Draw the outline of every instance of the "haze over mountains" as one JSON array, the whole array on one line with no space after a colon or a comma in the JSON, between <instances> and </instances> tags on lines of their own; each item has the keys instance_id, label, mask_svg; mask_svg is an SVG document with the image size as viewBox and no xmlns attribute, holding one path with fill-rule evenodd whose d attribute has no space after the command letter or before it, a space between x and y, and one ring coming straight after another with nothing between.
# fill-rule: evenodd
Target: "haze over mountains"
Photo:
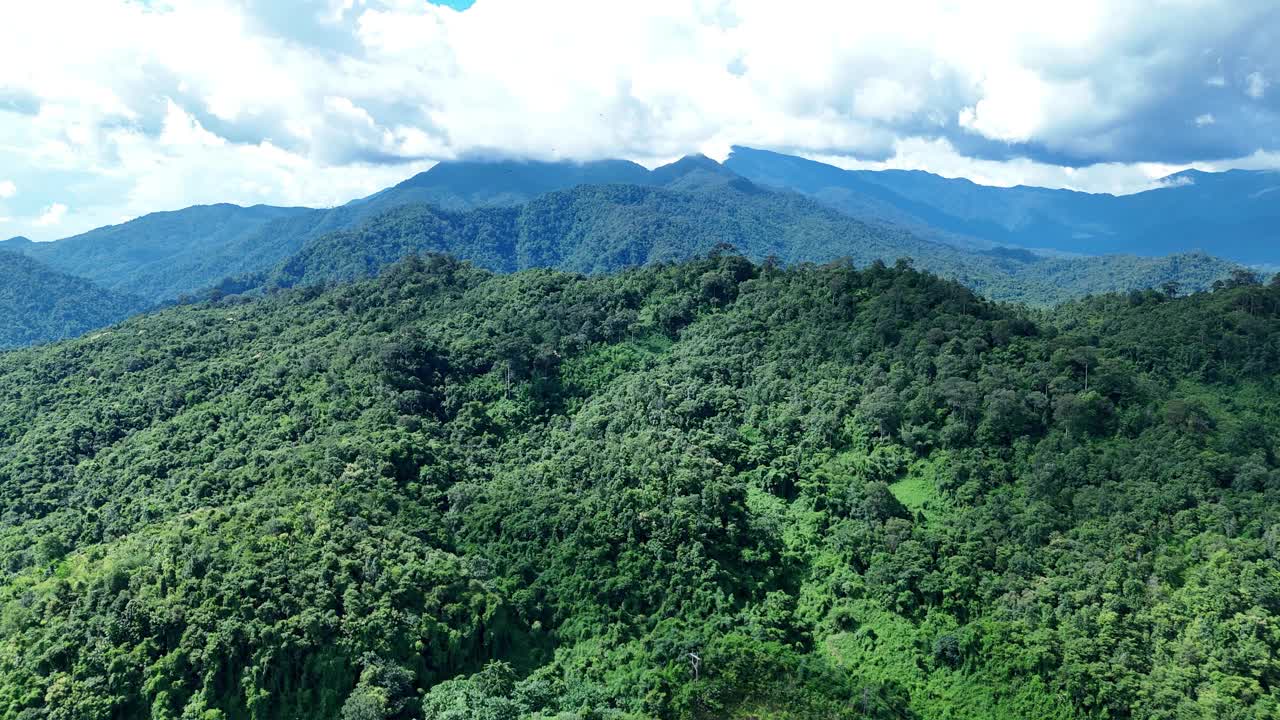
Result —
<instances>
[{"instance_id":1,"label":"haze over mountains","mask_svg":"<svg viewBox=\"0 0 1280 720\"><path fill-rule=\"evenodd\" d=\"M1280 218L1271 191L1280 186L1280 175L1265 173L1180 174L1166 188L1124 197L1022 187L997 189L920 172L847 170L792 156L737 146L724 164L695 155L652 170L622 159L583 163L506 160L447 162L368 197L329 209L215 205L160 212L48 244L17 238L0 243L0 249L26 254L53 271L81 279L114 298L142 298L101 304L113 310L166 303L219 286L231 292L372 275L409 252L446 252L505 273L535 266L597 273L657 261L678 261L728 243L756 261L772 256L786 263L823 262L847 256L858 264L909 257L920 267L960 281L992 298L1046 306L1089 294L1155 287L1173 282L1186 292L1204 290L1233 271L1233 261L1257 264L1280 263L1275 234ZM28 324L59 330L33 336L31 342L65 337L74 326L47 319ZM55 300L49 307L68 307L75 300ZM65 283L50 283L50 293L68 289ZM1048 249L1051 255L1016 248Z\"/></svg>"},{"instance_id":2,"label":"haze over mountains","mask_svg":"<svg viewBox=\"0 0 1280 720\"><path fill-rule=\"evenodd\" d=\"M1245 263L1280 264L1280 194L1280 172L1235 170L1221 173L1188 171L1165 178L1166 187L1123 196L1021 186L1010 188L983 186L964 179L949 179L921 171L867 171L845 170L812 160L736 146L724 166L760 184L802 192L850 214L863 214L916 228L927 228L981 241L1091 255L1125 253L1150 256L1199 251Z\"/></svg>"}]
</instances>

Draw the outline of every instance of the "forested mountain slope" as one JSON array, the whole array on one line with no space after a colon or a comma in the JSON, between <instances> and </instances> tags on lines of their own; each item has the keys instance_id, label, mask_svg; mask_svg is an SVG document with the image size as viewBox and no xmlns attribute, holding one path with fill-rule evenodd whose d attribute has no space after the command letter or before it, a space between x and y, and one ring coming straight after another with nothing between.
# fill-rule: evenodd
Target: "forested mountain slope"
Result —
<instances>
[{"instance_id":1,"label":"forested mountain slope","mask_svg":"<svg viewBox=\"0 0 1280 720\"><path fill-rule=\"evenodd\" d=\"M803 192L847 213L894 222L926 235L936 231L963 244L982 241L1095 255L1124 254L1155 256L1201 251L1240 262L1280 265L1280 207L1273 193L1280 188L1280 173L1272 171L1186 172L1166 178L1166 187L1130 195L1118 196L1023 186L1004 188L980 185L965 179L951 179L919 171L848 171L802 158L737 146L725 164L729 169L762 184Z\"/></svg>"},{"instance_id":2,"label":"forested mountain slope","mask_svg":"<svg viewBox=\"0 0 1280 720\"><path fill-rule=\"evenodd\" d=\"M690 159L671 166L666 188L629 185L585 186L547 194L519 207L450 212L427 206L408 206L379 215L357 229L322 235L267 274L226 284L231 292L253 285L284 286L367 277L410 253L446 252L502 273L540 267L586 272L609 272L654 262L683 260L728 243L755 260L773 257L784 263L823 262L846 257L859 265L910 257L919 267L962 282L989 297L1045 306L1093 293L1148 289L1173 281L1185 292L1201 291L1230 276L1234 265L1202 255L1155 259L1127 257L1052 259L1018 251L974 251L926 240L898 228L865 224L836 212L798 194L769 191L724 170L713 161Z\"/></svg>"},{"instance_id":3,"label":"forested mountain slope","mask_svg":"<svg viewBox=\"0 0 1280 720\"><path fill-rule=\"evenodd\" d=\"M651 184L666 175L653 175L644 167L625 161L601 161L592 163L513 161L444 162L391 188L336 208L314 211L267 224L203 260L200 267L200 284L185 284L181 292L188 293L204 289L224 278L268 270L291 258L317 238L340 231L356 229L407 206L425 204L445 210L454 211L515 206L546 193L586 184L627 183Z\"/></svg>"},{"instance_id":4,"label":"forested mountain slope","mask_svg":"<svg viewBox=\"0 0 1280 720\"><path fill-rule=\"evenodd\" d=\"M1245 284L1178 300L1153 292L1076 302L1043 319L981 299L965 288L907 268L770 267L726 255L590 278L541 269L495 276L443 258L409 259L373 281L172 308L80 340L0 356L0 716L30 718L762 718L1266 718L1280 712L1280 473L1277 466L1280 287Z\"/></svg>"},{"instance_id":5,"label":"forested mountain slope","mask_svg":"<svg viewBox=\"0 0 1280 720\"><path fill-rule=\"evenodd\" d=\"M631 185L586 186L549 194L520 207L451 213L428 206L411 206L380 216L357 230L318 238L281 268L271 279L283 285L365 277L413 252L449 252L503 273L543 266L586 272L609 272L653 262L682 260L710 250L719 243L732 243L758 259L773 255L790 263L801 259L828 260L846 254L862 265L878 258L912 257L923 263L962 265L964 254L946 246L921 241L907 233L887 233L833 213L798 195L773 193L748 184L712 186L689 193Z\"/></svg>"},{"instance_id":6,"label":"forested mountain slope","mask_svg":"<svg viewBox=\"0 0 1280 720\"><path fill-rule=\"evenodd\" d=\"M328 211L257 207L213 206L159 214L57 243L34 243L17 237L2 246L45 258L116 286L140 291L145 302L63 290L46 294L34 289L29 276L0 277L0 292L21 299L31 316L14 320L7 347L74 335L103 326L134 311L215 286L217 295L260 286L283 286L366 277L412 252L448 252L502 273L539 266L587 272L607 272L650 262L682 260L728 242L757 260L773 256L787 263L825 261L847 256L859 264L910 257L922 267L959 280L993 298L1046 306L1092 293L1146 289L1172 282L1187 292L1203 291L1232 273L1234 265L1203 255L1154 259L1123 257L1052 259L1017 251L967 249L932 241L899 228L862 223L795 193L780 193L760 188L705 157L690 157L648 173L652 185L586 185L542 195L520 206L451 211L423 205L401 205L407 196L394 194ZM75 321L63 327L49 321L49 313ZM184 247L188 235L201 239Z\"/></svg>"},{"instance_id":7,"label":"forested mountain slope","mask_svg":"<svg viewBox=\"0 0 1280 720\"><path fill-rule=\"evenodd\" d=\"M114 323L141 309L141 300L102 289L85 280L59 273L24 255L0 250L0 350L63 339Z\"/></svg>"},{"instance_id":8,"label":"forested mountain slope","mask_svg":"<svg viewBox=\"0 0 1280 720\"><path fill-rule=\"evenodd\" d=\"M252 233L269 221L311 212L304 208L282 208L266 206L243 207L223 204L193 207L178 211L154 213L123 224L105 227L59 241L38 243L6 241L0 248L24 253L61 272L87 279L102 287L155 302L174 298L182 292L203 288L224 276L219 270L202 275L193 270L225 245Z\"/></svg>"}]
</instances>

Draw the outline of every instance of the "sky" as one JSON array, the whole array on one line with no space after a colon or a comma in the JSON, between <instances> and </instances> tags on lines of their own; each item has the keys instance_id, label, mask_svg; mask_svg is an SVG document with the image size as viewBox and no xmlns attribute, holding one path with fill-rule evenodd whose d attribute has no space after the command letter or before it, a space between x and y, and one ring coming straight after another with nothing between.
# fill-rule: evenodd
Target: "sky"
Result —
<instances>
[{"instance_id":1,"label":"sky","mask_svg":"<svg viewBox=\"0 0 1280 720\"><path fill-rule=\"evenodd\" d=\"M417 0L10 0L0 5L0 235L52 240L153 212L209 203L330 206L373 193L446 159L491 157L581 160L622 156L651 166L696 151L722 160L734 143L793 153L851 168L912 168L998 185L1028 184L1127 194L1159 186L1159 178L1182 169L1280 168L1280 4L1272 0L916 0L825 2L805 0L453 0L440 4Z\"/></svg>"}]
</instances>

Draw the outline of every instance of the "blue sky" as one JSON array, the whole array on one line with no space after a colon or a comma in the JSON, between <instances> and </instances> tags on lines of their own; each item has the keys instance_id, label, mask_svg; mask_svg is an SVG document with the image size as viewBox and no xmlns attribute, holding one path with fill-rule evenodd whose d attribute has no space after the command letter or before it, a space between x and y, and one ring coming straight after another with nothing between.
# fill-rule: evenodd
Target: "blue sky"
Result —
<instances>
[{"instance_id":1,"label":"blue sky","mask_svg":"<svg viewBox=\"0 0 1280 720\"><path fill-rule=\"evenodd\" d=\"M325 206L370 194L444 159L484 155L576 159L626 157L651 165L694 151L721 158L733 143L793 152L851 167L923 169L991 184L1022 183L1108 192L1140 192L1177 170L1280 167L1279 5L1272 0L1064 0L958 3L953 0L899 0L889 3L753 0L479 0L465 11L417 0L43 0L0 5L0 235L49 240L156 211L214 202Z\"/></svg>"}]
</instances>

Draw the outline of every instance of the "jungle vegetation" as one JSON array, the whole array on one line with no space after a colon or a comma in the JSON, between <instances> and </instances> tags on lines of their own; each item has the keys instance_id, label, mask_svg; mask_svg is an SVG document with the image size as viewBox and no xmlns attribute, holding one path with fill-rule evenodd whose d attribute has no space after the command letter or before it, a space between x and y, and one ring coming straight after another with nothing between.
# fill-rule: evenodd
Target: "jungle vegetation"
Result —
<instances>
[{"instance_id":1,"label":"jungle vegetation","mask_svg":"<svg viewBox=\"0 0 1280 720\"><path fill-rule=\"evenodd\" d=\"M216 298L135 318L89 337L0 355L0 717L29 720L341 718L347 720L570 718L1270 718L1280 713L1280 404L1280 285L1241 271L1205 293L1150 290L1088 298L1044 312L996 302L903 263L759 264L722 247L693 259L592 276L540 268L500 275L445 256L412 254L371 279Z\"/></svg>"}]
</instances>

